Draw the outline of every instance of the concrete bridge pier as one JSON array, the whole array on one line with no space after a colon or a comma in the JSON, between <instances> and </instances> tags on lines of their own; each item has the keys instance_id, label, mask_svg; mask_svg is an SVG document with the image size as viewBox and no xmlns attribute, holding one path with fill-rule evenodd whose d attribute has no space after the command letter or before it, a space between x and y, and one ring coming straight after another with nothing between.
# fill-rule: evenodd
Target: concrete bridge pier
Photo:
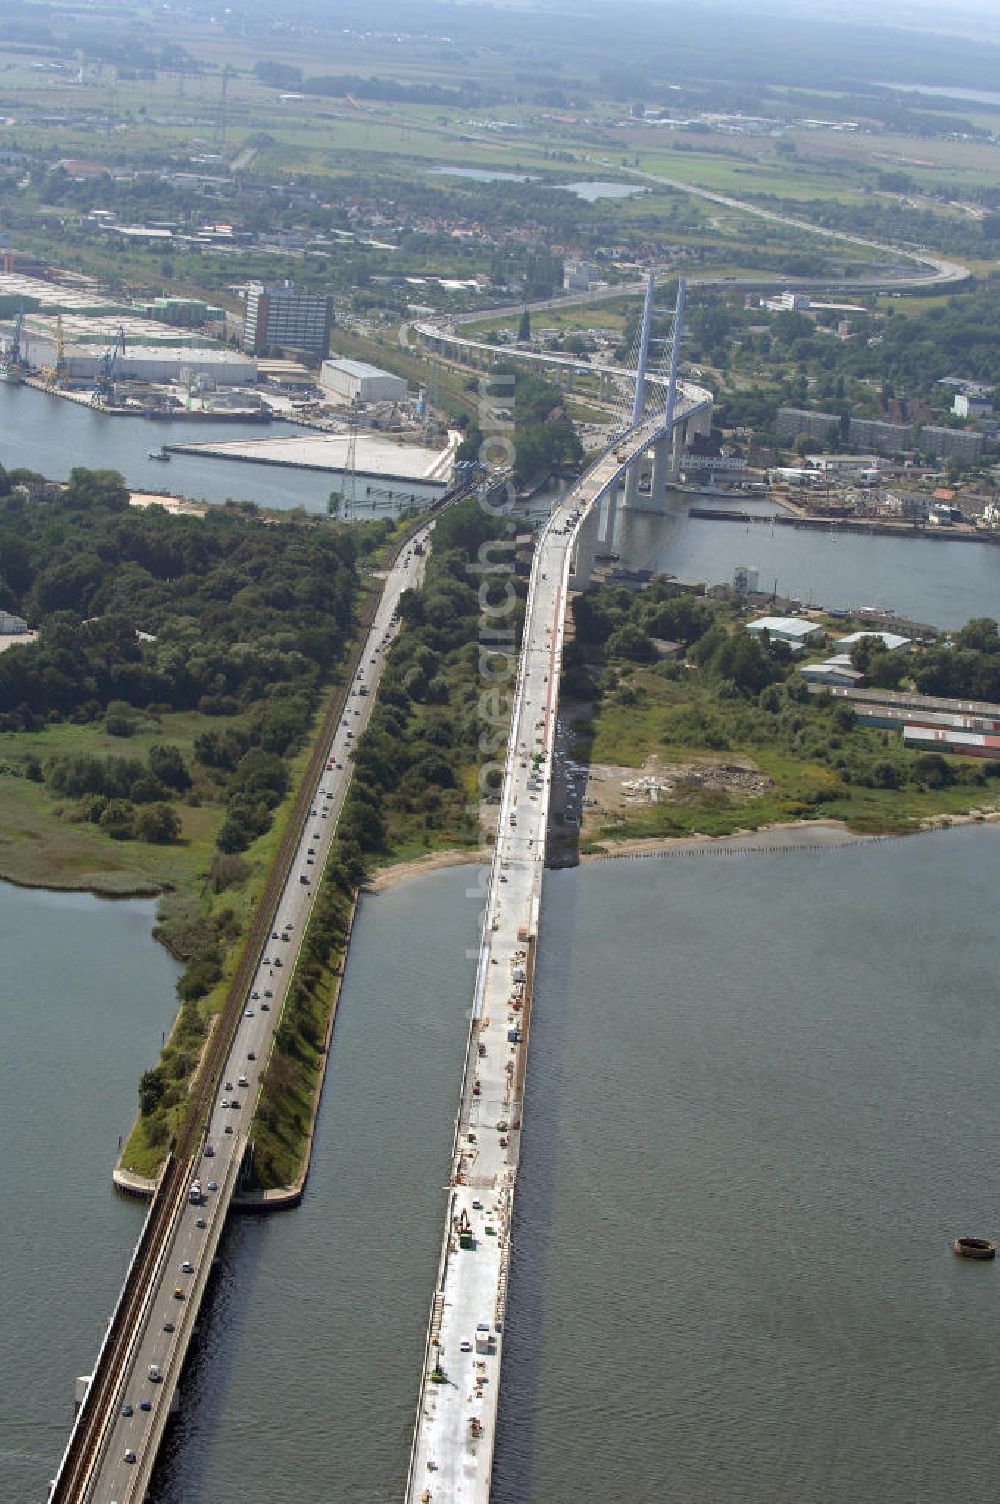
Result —
<instances>
[{"instance_id":1,"label":"concrete bridge pier","mask_svg":"<svg viewBox=\"0 0 1000 1504\"><path fill-rule=\"evenodd\" d=\"M623 505L626 509L635 510L639 504L640 497L639 486L642 461L642 456L638 456L628 467L625 474Z\"/></svg>"},{"instance_id":2,"label":"concrete bridge pier","mask_svg":"<svg viewBox=\"0 0 1000 1504\"><path fill-rule=\"evenodd\" d=\"M595 505L579 528L575 540L570 566L569 589L581 591L589 586L593 573L598 542L600 521L600 508Z\"/></svg>"},{"instance_id":3,"label":"concrete bridge pier","mask_svg":"<svg viewBox=\"0 0 1000 1504\"><path fill-rule=\"evenodd\" d=\"M653 463L650 498L650 510L660 512L665 510L667 485L676 475L676 465L674 459L672 441L665 435L656 442L653 451Z\"/></svg>"},{"instance_id":4,"label":"concrete bridge pier","mask_svg":"<svg viewBox=\"0 0 1000 1504\"><path fill-rule=\"evenodd\" d=\"M619 487L616 485L609 488L603 509L603 531L600 540L607 552L613 549L617 522L619 502Z\"/></svg>"}]
</instances>

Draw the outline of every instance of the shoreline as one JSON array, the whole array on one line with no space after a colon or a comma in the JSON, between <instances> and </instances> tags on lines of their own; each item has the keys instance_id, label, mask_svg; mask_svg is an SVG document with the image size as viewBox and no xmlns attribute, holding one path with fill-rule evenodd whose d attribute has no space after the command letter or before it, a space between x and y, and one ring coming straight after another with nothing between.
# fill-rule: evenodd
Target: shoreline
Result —
<instances>
[{"instance_id":1,"label":"shoreline","mask_svg":"<svg viewBox=\"0 0 1000 1504\"><path fill-rule=\"evenodd\" d=\"M84 883L60 882L52 880L31 880L0 869L0 881L22 889L58 893L86 893L97 898L113 902L118 901L154 900L173 890L173 885L167 882L157 886L149 885L115 889L100 886L95 883Z\"/></svg>"},{"instance_id":2,"label":"shoreline","mask_svg":"<svg viewBox=\"0 0 1000 1504\"><path fill-rule=\"evenodd\" d=\"M766 852L825 849L892 839L903 839L924 833L974 825L1000 823L1000 809L934 816L906 831L854 832L844 822L832 819L778 822L753 829L747 828L722 836L700 835L609 840L598 850L582 852L577 862L547 870L569 870L592 862L711 852ZM452 848L377 868L359 892L376 897L418 877L457 866L489 864L489 855L473 849Z\"/></svg>"}]
</instances>

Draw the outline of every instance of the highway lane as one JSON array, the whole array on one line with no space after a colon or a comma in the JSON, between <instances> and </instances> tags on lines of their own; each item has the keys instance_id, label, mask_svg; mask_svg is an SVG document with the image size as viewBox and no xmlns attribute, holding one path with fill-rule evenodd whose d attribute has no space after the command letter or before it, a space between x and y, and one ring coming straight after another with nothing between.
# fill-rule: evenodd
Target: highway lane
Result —
<instances>
[{"instance_id":1,"label":"highway lane","mask_svg":"<svg viewBox=\"0 0 1000 1504\"><path fill-rule=\"evenodd\" d=\"M514 1192L520 1147L521 1091L527 1043L524 1021L542 889L560 670L571 557L576 534L606 490L622 476L628 459L644 451L663 428L659 415L613 445L557 504L539 536L529 587L522 649L517 677L466 1059L457 1117L444 1232L429 1327L406 1494L407 1504L488 1504L495 1436ZM683 421L692 404L681 399L675 421Z\"/></svg>"},{"instance_id":2,"label":"highway lane","mask_svg":"<svg viewBox=\"0 0 1000 1504\"><path fill-rule=\"evenodd\" d=\"M139 1504L145 1492L234 1188L273 1038L351 777L352 750L369 719L384 661L398 630L396 611L401 593L422 583L432 522L417 534L385 576L382 595L343 711L330 744L265 947L262 951L245 1002L244 1012L230 1048L199 1152L192 1163L188 1183L199 1179L204 1202L195 1205L185 1194L137 1329L130 1359L120 1375L97 1466L81 1498L96 1504Z\"/></svg>"}]
</instances>

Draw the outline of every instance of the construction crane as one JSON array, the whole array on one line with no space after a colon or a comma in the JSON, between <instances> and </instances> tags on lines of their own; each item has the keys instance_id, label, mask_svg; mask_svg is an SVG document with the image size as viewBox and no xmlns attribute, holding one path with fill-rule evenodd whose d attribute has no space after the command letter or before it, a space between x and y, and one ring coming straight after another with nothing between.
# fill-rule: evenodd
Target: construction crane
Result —
<instances>
[{"instance_id":1,"label":"construction crane","mask_svg":"<svg viewBox=\"0 0 1000 1504\"><path fill-rule=\"evenodd\" d=\"M342 468L343 488L340 492L332 491L328 503L328 515L335 515L343 503L343 521L353 521L356 507L356 451L358 416L356 409L352 409L349 417L348 444L344 464Z\"/></svg>"},{"instance_id":2,"label":"construction crane","mask_svg":"<svg viewBox=\"0 0 1000 1504\"><path fill-rule=\"evenodd\" d=\"M110 403L114 393L114 374L119 358L125 354L126 342L124 327L119 325L113 345L102 354L99 364L99 378L91 402L92 406L104 406Z\"/></svg>"}]
</instances>

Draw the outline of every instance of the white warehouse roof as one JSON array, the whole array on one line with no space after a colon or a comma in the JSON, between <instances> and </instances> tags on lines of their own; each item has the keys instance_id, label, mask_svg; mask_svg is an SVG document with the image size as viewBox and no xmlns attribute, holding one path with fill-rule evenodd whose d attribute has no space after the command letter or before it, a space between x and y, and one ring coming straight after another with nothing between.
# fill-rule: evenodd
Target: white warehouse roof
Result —
<instances>
[{"instance_id":1,"label":"white warehouse roof","mask_svg":"<svg viewBox=\"0 0 1000 1504\"><path fill-rule=\"evenodd\" d=\"M747 631L758 634L766 630L770 636L788 640L803 640L813 635L822 633L824 629L814 621L790 616L766 616L755 620L747 624Z\"/></svg>"},{"instance_id":2,"label":"white warehouse roof","mask_svg":"<svg viewBox=\"0 0 1000 1504\"><path fill-rule=\"evenodd\" d=\"M875 637L881 640L885 648L890 651L901 650L911 645L911 639L901 635L886 631L862 630L839 638L838 641L841 646L849 648L859 642L866 637Z\"/></svg>"},{"instance_id":3,"label":"white warehouse roof","mask_svg":"<svg viewBox=\"0 0 1000 1504\"><path fill-rule=\"evenodd\" d=\"M369 363L347 358L335 358L323 362L324 366L341 371L358 379L388 377L393 377L394 373L388 372Z\"/></svg>"}]
</instances>

